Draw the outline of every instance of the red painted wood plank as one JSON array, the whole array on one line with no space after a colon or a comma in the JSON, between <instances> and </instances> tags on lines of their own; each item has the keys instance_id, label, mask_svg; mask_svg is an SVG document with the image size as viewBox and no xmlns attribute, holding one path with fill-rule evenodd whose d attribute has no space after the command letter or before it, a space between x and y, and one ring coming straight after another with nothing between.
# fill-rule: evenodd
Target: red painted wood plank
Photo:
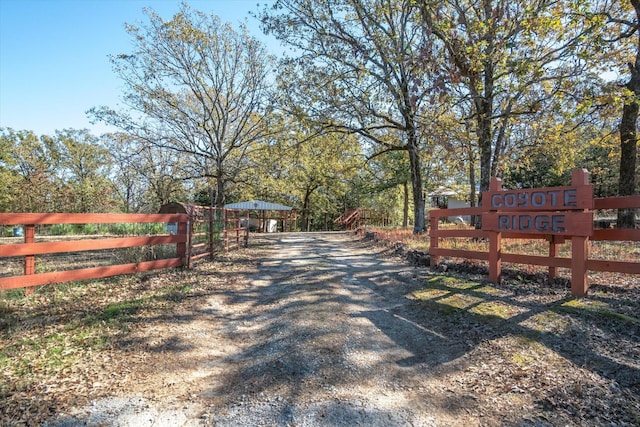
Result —
<instances>
[{"instance_id":1,"label":"red painted wood plank","mask_svg":"<svg viewBox=\"0 0 640 427\"><path fill-rule=\"evenodd\" d=\"M634 195L630 196L611 197L603 198L594 198L594 209L611 209L634 208L640 208L640 195Z\"/></svg>"},{"instance_id":2,"label":"red painted wood plank","mask_svg":"<svg viewBox=\"0 0 640 427\"><path fill-rule=\"evenodd\" d=\"M5 290L33 286L63 282L84 280L102 278L113 276L153 270L177 267L182 266L182 260L178 258L159 260L128 264L88 268L84 269L70 270L37 274L26 276L22 276L0 277L0 290Z\"/></svg>"},{"instance_id":3,"label":"red painted wood plank","mask_svg":"<svg viewBox=\"0 0 640 427\"><path fill-rule=\"evenodd\" d=\"M537 256L506 253L502 253L502 263L524 264L564 268L571 268L571 258L552 258L544 256ZM616 272L628 274L640 274L640 263L603 260L593 260L591 259L587 261L587 269L591 271L601 271ZM435 252L438 256L461 257L475 259L488 260L488 252L465 251L461 250L437 248ZM465 252L473 252L470 256L466 256Z\"/></svg>"},{"instance_id":4,"label":"red painted wood plank","mask_svg":"<svg viewBox=\"0 0 640 427\"><path fill-rule=\"evenodd\" d=\"M209 256L213 253L210 252L206 252L204 253L192 256L191 259L192 261L197 260L204 257Z\"/></svg>"},{"instance_id":5,"label":"red painted wood plank","mask_svg":"<svg viewBox=\"0 0 640 427\"><path fill-rule=\"evenodd\" d=\"M552 258L545 256L539 256L518 254L506 253L502 253L502 261L504 262L516 264L526 264L543 266L569 268L571 267L571 258Z\"/></svg>"},{"instance_id":6,"label":"red painted wood plank","mask_svg":"<svg viewBox=\"0 0 640 427\"><path fill-rule=\"evenodd\" d=\"M634 229L596 229L591 237L591 240L612 241L640 241L640 230Z\"/></svg>"},{"instance_id":7,"label":"red painted wood plank","mask_svg":"<svg viewBox=\"0 0 640 427\"><path fill-rule=\"evenodd\" d=\"M527 233L548 235L549 234L571 236L590 236L593 231L593 212L567 212L541 212L519 213L496 212L488 213L483 216L483 230L491 231L514 232L523 232Z\"/></svg>"},{"instance_id":8,"label":"red painted wood plank","mask_svg":"<svg viewBox=\"0 0 640 427\"><path fill-rule=\"evenodd\" d=\"M498 283L501 275L502 257L501 243L502 239L502 235L498 232L499 233L490 233L489 242L489 281L493 283Z\"/></svg>"},{"instance_id":9,"label":"red painted wood plank","mask_svg":"<svg viewBox=\"0 0 640 427\"><path fill-rule=\"evenodd\" d=\"M549 241L548 256L550 259L554 259L558 258L558 250L559 242L553 236ZM555 266L549 266L548 271L549 279L553 279L557 276L558 272L558 268Z\"/></svg>"},{"instance_id":10,"label":"red painted wood plank","mask_svg":"<svg viewBox=\"0 0 640 427\"><path fill-rule=\"evenodd\" d=\"M35 257L31 254L26 254L24 266L24 274L26 275L35 274ZM34 244L35 240L35 226L32 224L25 226L24 245L29 245Z\"/></svg>"},{"instance_id":11,"label":"red painted wood plank","mask_svg":"<svg viewBox=\"0 0 640 427\"><path fill-rule=\"evenodd\" d=\"M573 236L571 239L571 249L572 253L571 264L571 283L572 295L579 296L585 296L588 290L588 274L587 263L589 256L589 246L588 237L580 236Z\"/></svg>"},{"instance_id":12,"label":"red painted wood plank","mask_svg":"<svg viewBox=\"0 0 640 427\"><path fill-rule=\"evenodd\" d=\"M503 239L547 239L552 235L544 234L521 233L516 233L504 232L502 233ZM556 238L560 238L559 236Z\"/></svg>"},{"instance_id":13,"label":"red painted wood plank","mask_svg":"<svg viewBox=\"0 0 640 427\"><path fill-rule=\"evenodd\" d=\"M627 262L604 260L595 260L589 259L587 262L587 269L593 271L616 272L628 274L640 274L640 262Z\"/></svg>"},{"instance_id":14,"label":"red painted wood plank","mask_svg":"<svg viewBox=\"0 0 640 427\"><path fill-rule=\"evenodd\" d=\"M164 244L172 244L186 242L187 235L169 235L165 236L153 236L114 238L87 240L80 240L53 242L47 242L15 244L0 245L0 257L7 257L56 253L73 252L119 248Z\"/></svg>"},{"instance_id":15,"label":"red painted wood plank","mask_svg":"<svg viewBox=\"0 0 640 427\"><path fill-rule=\"evenodd\" d=\"M121 223L156 223L179 222L186 222L189 217L185 214L119 214L97 213L83 213L79 214L69 213L0 213L0 224L5 225L40 224L85 224L94 223L98 224Z\"/></svg>"},{"instance_id":16,"label":"red painted wood plank","mask_svg":"<svg viewBox=\"0 0 640 427\"><path fill-rule=\"evenodd\" d=\"M490 233L490 232L479 230L469 230L447 229L438 229L437 234L437 238L448 238L452 237L469 238L488 238Z\"/></svg>"},{"instance_id":17,"label":"red painted wood plank","mask_svg":"<svg viewBox=\"0 0 640 427\"><path fill-rule=\"evenodd\" d=\"M430 219L429 226L430 248L429 247L430 261L430 266L434 267L438 265L439 259L436 253L438 246L439 240L438 236L439 230L439 223L436 217L431 216Z\"/></svg>"},{"instance_id":18,"label":"red painted wood plank","mask_svg":"<svg viewBox=\"0 0 640 427\"><path fill-rule=\"evenodd\" d=\"M470 238L477 238L488 239L490 234L494 231L478 230L469 230L447 229L437 229L437 237L440 238L463 237ZM547 239L552 235L548 234L518 233L503 232L502 235L503 240L506 239ZM634 239L625 239L629 241ZM559 235L557 238L562 239ZM610 239L614 241L618 239Z\"/></svg>"},{"instance_id":19,"label":"red painted wood plank","mask_svg":"<svg viewBox=\"0 0 640 427\"><path fill-rule=\"evenodd\" d=\"M431 256L442 256L464 258L484 260L489 260L489 253L487 252L466 250L453 249L441 248L433 248L429 251Z\"/></svg>"}]
</instances>

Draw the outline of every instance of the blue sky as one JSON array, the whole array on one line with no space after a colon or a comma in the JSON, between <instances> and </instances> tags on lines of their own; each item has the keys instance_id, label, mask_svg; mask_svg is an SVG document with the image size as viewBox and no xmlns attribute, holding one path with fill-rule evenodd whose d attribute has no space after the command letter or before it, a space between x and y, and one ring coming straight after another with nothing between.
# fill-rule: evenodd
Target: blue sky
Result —
<instances>
[{"instance_id":1,"label":"blue sky","mask_svg":"<svg viewBox=\"0 0 640 427\"><path fill-rule=\"evenodd\" d=\"M111 130L102 124L91 124L85 113L91 107L105 105L115 108L120 104L121 83L113 72L107 56L132 51L131 43L124 29L124 23L136 24L147 21L142 9L149 6L164 19L170 19L179 9L181 2L174 0L0 0L0 127L34 131L38 135L53 135L56 130L86 128L96 135ZM266 42L255 19L248 14L258 9L258 5L272 2L263 0L187 0L191 8L218 15L223 21L232 23L235 29L245 19L252 35ZM271 40L266 45L277 50L277 43Z\"/></svg>"}]
</instances>

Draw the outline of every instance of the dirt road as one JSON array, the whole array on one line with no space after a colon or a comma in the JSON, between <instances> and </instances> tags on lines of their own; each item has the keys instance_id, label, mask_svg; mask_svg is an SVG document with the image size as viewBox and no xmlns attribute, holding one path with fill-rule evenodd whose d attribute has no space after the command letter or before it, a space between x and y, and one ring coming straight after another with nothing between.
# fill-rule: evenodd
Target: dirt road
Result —
<instances>
[{"instance_id":1,"label":"dirt road","mask_svg":"<svg viewBox=\"0 0 640 427\"><path fill-rule=\"evenodd\" d=\"M252 240L252 247L225 265L204 262L178 278L181 284L203 290L160 321L135 327L120 354L128 360L129 372L108 395L53 419L49 425L61 426L102 424L123 426L194 425L238 426L362 426L579 425L594 418L561 407L579 394L600 393L606 412L626 411L626 420L638 413L638 395L633 384L623 387L612 379L574 364L570 354L522 333L522 327L507 319L524 313L516 307L507 316L492 314L486 318L458 310L429 310L418 298L428 281L441 284L440 289L486 288L486 295L503 302L510 296L479 281L443 280L434 272L421 271L397 258L381 254L387 249L369 246L346 233L264 234ZM636 361L629 375L639 375ZM568 395L558 394L568 386L572 387ZM634 360L637 341L628 357ZM552 392L542 392L541 384Z\"/></svg>"}]
</instances>

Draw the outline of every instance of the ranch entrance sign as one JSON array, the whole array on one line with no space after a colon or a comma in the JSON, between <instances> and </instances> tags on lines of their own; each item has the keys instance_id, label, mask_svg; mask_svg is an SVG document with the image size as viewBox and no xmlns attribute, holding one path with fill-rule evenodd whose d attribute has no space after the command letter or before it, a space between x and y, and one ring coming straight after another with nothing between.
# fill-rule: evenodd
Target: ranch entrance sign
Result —
<instances>
[{"instance_id":1,"label":"ranch entrance sign","mask_svg":"<svg viewBox=\"0 0 640 427\"><path fill-rule=\"evenodd\" d=\"M571 236L588 236L592 234L593 213L584 211L592 209L593 203L593 185L588 185L573 187L562 187L506 191L497 190L488 192L483 195L483 200L488 200L489 204L488 208L489 212L483 218L483 229L491 231L533 233L537 234ZM500 187L500 182L496 180L494 186Z\"/></svg>"},{"instance_id":2,"label":"ranch entrance sign","mask_svg":"<svg viewBox=\"0 0 640 427\"><path fill-rule=\"evenodd\" d=\"M557 244L564 242L567 237L571 239L572 259L571 258L572 292L576 295L584 295L587 290L587 277L588 241L593 232L593 185L589 184L589 174L584 168L572 171L572 185L568 187L560 187L517 190L502 190L500 178L492 178L489 191L482 194L483 206L482 229L491 232L489 236L489 279L495 283L499 280L501 265L501 243L502 233L515 233L525 235L544 235L550 243L550 256L557 256ZM556 269L550 270L550 275L554 277Z\"/></svg>"}]
</instances>

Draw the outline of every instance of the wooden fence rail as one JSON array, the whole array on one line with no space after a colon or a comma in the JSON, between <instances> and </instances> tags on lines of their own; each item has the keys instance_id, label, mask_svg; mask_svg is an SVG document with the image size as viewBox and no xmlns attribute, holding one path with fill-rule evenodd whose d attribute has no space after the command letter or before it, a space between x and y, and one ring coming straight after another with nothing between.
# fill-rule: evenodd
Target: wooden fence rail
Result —
<instances>
[{"instance_id":1,"label":"wooden fence rail","mask_svg":"<svg viewBox=\"0 0 640 427\"><path fill-rule=\"evenodd\" d=\"M508 263L548 266L550 278L557 277L558 268L567 268L572 270L572 293L577 296L586 295L588 288L587 271L618 272L628 274L640 274L640 262L630 262L614 260L589 259L589 241L640 241L640 229L597 229L593 228L592 211L599 209L626 209L640 208L640 196L634 196L588 199L587 171L574 171L573 186L538 190L540 203L545 190L557 196L562 191L567 191L572 210L567 210L542 204L525 212L526 207L495 211L489 202L485 206L471 208L437 209L429 211L430 223L430 266L437 266L441 257L454 257L489 261L489 280L495 282L500 279L501 263ZM502 253L501 239L544 239L548 241L549 247L548 256ZM476 230L439 229L439 219L454 216L471 216L482 215L483 229ZM446 238L463 238L484 239L489 241L489 251L484 251L444 248L439 247L439 241ZM551 230L535 230L531 225L532 218L536 218L537 214L546 221L552 216L564 214L562 221L575 221L566 227L562 227L560 233L555 233ZM558 257L558 245L566 241L571 241L572 258ZM494 179L490 192L483 194L483 200L489 200L492 194L501 194L501 189L498 181ZM534 193L535 189L514 193L513 200L521 200L523 204L525 199ZM513 226L521 213L525 227L520 227L534 232L524 232ZM573 203L582 192L584 192L584 207L579 202ZM501 212L505 218L503 225L497 222L497 216ZM573 235L570 226L578 230ZM543 228L549 225L545 222Z\"/></svg>"},{"instance_id":2,"label":"wooden fence rail","mask_svg":"<svg viewBox=\"0 0 640 427\"><path fill-rule=\"evenodd\" d=\"M230 249L248 246L249 229L248 224L249 212L235 209L215 208L203 206L198 206L190 217L190 224L187 266L190 266L191 262L208 256L211 260L220 249L227 253ZM204 225L205 229L201 230Z\"/></svg>"},{"instance_id":3,"label":"wooden fence rail","mask_svg":"<svg viewBox=\"0 0 640 427\"><path fill-rule=\"evenodd\" d=\"M228 233L236 234L237 246L248 243L248 228L240 226L239 213L210 210L207 219L195 217L182 213L142 214L103 214L39 213L0 213L0 226L22 226L24 233L24 243L0 244L0 259L24 257L24 271L22 275L0 276L0 290L30 287L61 282L102 278L145 271L185 266L189 267L193 260L207 256L213 257L217 240L224 242L224 250L229 250ZM156 247L160 245L175 245L175 255L169 258L84 268L36 273L36 256L42 255L140 247ZM36 242L36 226L63 224L83 225L88 224L143 224L156 223L163 224L164 234L55 241L46 241ZM196 226L203 222L209 227L205 232L198 231ZM227 214L234 217L233 228L230 229ZM206 237L204 243L195 241L202 236ZM169 224L174 225L172 232L168 232Z\"/></svg>"}]
</instances>

